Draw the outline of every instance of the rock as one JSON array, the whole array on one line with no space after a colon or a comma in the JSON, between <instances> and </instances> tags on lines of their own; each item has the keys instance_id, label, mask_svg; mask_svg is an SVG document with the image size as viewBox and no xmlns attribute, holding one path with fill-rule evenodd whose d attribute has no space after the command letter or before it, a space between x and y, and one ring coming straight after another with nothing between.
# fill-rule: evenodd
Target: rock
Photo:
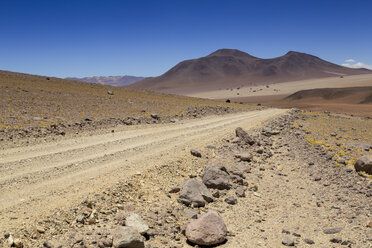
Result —
<instances>
[{"instance_id":1,"label":"rock","mask_svg":"<svg viewBox=\"0 0 372 248\"><path fill-rule=\"evenodd\" d=\"M48 248L53 248L54 246L52 244L47 241L46 240L43 244L43 247Z\"/></svg>"},{"instance_id":2,"label":"rock","mask_svg":"<svg viewBox=\"0 0 372 248\"><path fill-rule=\"evenodd\" d=\"M4 238L7 239L9 238L10 234L9 232L5 231L4 234Z\"/></svg>"},{"instance_id":3,"label":"rock","mask_svg":"<svg viewBox=\"0 0 372 248\"><path fill-rule=\"evenodd\" d=\"M232 142L230 143L240 143L241 141L242 140L238 137L236 137L230 141Z\"/></svg>"},{"instance_id":4,"label":"rock","mask_svg":"<svg viewBox=\"0 0 372 248\"><path fill-rule=\"evenodd\" d=\"M159 116L156 114L151 114L151 117L154 119L159 119Z\"/></svg>"},{"instance_id":5,"label":"rock","mask_svg":"<svg viewBox=\"0 0 372 248\"><path fill-rule=\"evenodd\" d=\"M211 193L207 187L202 183L195 179L190 179L185 182L185 183L182 188L178 201L188 206L199 207L204 207L207 202L211 202L213 201L213 197Z\"/></svg>"},{"instance_id":6,"label":"rock","mask_svg":"<svg viewBox=\"0 0 372 248\"><path fill-rule=\"evenodd\" d=\"M238 137L245 143L250 144L248 145L252 145L256 142L248 135L249 134L245 131L240 127L236 128L235 132L237 137Z\"/></svg>"},{"instance_id":7,"label":"rock","mask_svg":"<svg viewBox=\"0 0 372 248\"><path fill-rule=\"evenodd\" d=\"M233 205L237 204L237 199L231 196L228 196L225 200L225 202L231 205Z\"/></svg>"},{"instance_id":8,"label":"rock","mask_svg":"<svg viewBox=\"0 0 372 248\"><path fill-rule=\"evenodd\" d=\"M169 189L169 193L176 193L180 192L181 188L180 190L180 187L173 187L170 191Z\"/></svg>"},{"instance_id":9,"label":"rock","mask_svg":"<svg viewBox=\"0 0 372 248\"><path fill-rule=\"evenodd\" d=\"M127 226L135 228L140 234L144 234L149 230L149 226L147 224L142 218L141 216L135 213L132 213L126 217L125 224Z\"/></svg>"},{"instance_id":10,"label":"rock","mask_svg":"<svg viewBox=\"0 0 372 248\"><path fill-rule=\"evenodd\" d=\"M333 137L337 136L337 133L334 133L334 132L329 135Z\"/></svg>"},{"instance_id":11,"label":"rock","mask_svg":"<svg viewBox=\"0 0 372 248\"><path fill-rule=\"evenodd\" d=\"M305 238L304 241L305 243L311 245L316 243L311 239Z\"/></svg>"},{"instance_id":12,"label":"rock","mask_svg":"<svg viewBox=\"0 0 372 248\"><path fill-rule=\"evenodd\" d=\"M231 187L229 174L224 166L220 165L212 164L210 164L205 167L203 177L202 175L203 181L203 182L208 188L212 188L221 190L226 189L230 189Z\"/></svg>"},{"instance_id":13,"label":"rock","mask_svg":"<svg viewBox=\"0 0 372 248\"><path fill-rule=\"evenodd\" d=\"M191 148L190 152L193 156L201 158L200 157L202 156L200 152L196 150L192 149Z\"/></svg>"},{"instance_id":14,"label":"rock","mask_svg":"<svg viewBox=\"0 0 372 248\"><path fill-rule=\"evenodd\" d=\"M282 244L286 246L294 246L294 240L289 236L285 236L282 241Z\"/></svg>"},{"instance_id":15,"label":"rock","mask_svg":"<svg viewBox=\"0 0 372 248\"><path fill-rule=\"evenodd\" d=\"M135 228L127 226L122 226L115 228L112 234L113 236L113 247L118 248L144 248L144 237L140 235L138 231Z\"/></svg>"},{"instance_id":16,"label":"rock","mask_svg":"<svg viewBox=\"0 0 372 248\"><path fill-rule=\"evenodd\" d=\"M330 227L332 228L327 228L323 229L323 233L326 234L335 234L341 232L341 230L344 228L340 227Z\"/></svg>"},{"instance_id":17,"label":"rock","mask_svg":"<svg viewBox=\"0 0 372 248\"><path fill-rule=\"evenodd\" d=\"M343 241L341 239L337 238L334 238L330 239L330 242L333 243L340 243Z\"/></svg>"},{"instance_id":18,"label":"rock","mask_svg":"<svg viewBox=\"0 0 372 248\"><path fill-rule=\"evenodd\" d=\"M242 172L245 173L250 173L251 171L250 167L244 163L240 163L236 165L236 168Z\"/></svg>"},{"instance_id":19,"label":"rock","mask_svg":"<svg viewBox=\"0 0 372 248\"><path fill-rule=\"evenodd\" d=\"M235 155L235 157L240 158L241 161L248 161L248 162L252 160L253 159L253 155L251 153L247 152L241 152L243 153L239 153Z\"/></svg>"},{"instance_id":20,"label":"rock","mask_svg":"<svg viewBox=\"0 0 372 248\"><path fill-rule=\"evenodd\" d=\"M354 167L357 172L362 171L363 171L371 175L372 175L372 155L365 155L367 156L360 157L355 163Z\"/></svg>"},{"instance_id":21,"label":"rock","mask_svg":"<svg viewBox=\"0 0 372 248\"><path fill-rule=\"evenodd\" d=\"M240 186L236 188L236 195L239 197L245 197L245 193L246 189L245 187Z\"/></svg>"},{"instance_id":22,"label":"rock","mask_svg":"<svg viewBox=\"0 0 372 248\"><path fill-rule=\"evenodd\" d=\"M23 243L18 239L14 239L12 247L19 248L23 248Z\"/></svg>"},{"instance_id":23,"label":"rock","mask_svg":"<svg viewBox=\"0 0 372 248\"><path fill-rule=\"evenodd\" d=\"M207 246L220 244L225 241L227 233L227 229L225 224L222 218L215 211L209 210L207 214L201 215L199 219L191 220L187 226L185 231L186 237L190 242L199 245L207 245Z\"/></svg>"},{"instance_id":24,"label":"rock","mask_svg":"<svg viewBox=\"0 0 372 248\"><path fill-rule=\"evenodd\" d=\"M107 93L107 94L112 95L114 95L113 91L108 90Z\"/></svg>"},{"instance_id":25,"label":"rock","mask_svg":"<svg viewBox=\"0 0 372 248\"><path fill-rule=\"evenodd\" d=\"M198 213L199 212L192 209L186 209L185 214L189 219L197 219Z\"/></svg>"},{"instance_id":26,"label":"rock","mask_svg":"<svg viewBox=\"0 0 372 248\"><path fill-rule=\"evenodd\" d=\"M368 228L372 228L372 221L370 221L367 225Z\"/></svg>"}]
</instances>

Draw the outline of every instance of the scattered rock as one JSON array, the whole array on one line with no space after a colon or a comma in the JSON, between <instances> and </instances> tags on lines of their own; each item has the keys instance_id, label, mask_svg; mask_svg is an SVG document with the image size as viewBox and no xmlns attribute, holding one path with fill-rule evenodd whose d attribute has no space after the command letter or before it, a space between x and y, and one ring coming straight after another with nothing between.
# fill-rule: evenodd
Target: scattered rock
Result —
<instances>
[{"instance_id":1,"label":"scattered rock","mask_svg":"<svg viewBox=\"0 0 372 248\"><path fill-rule=\"evenodd\" d=\"M232 196L227 196L229 197L225 198L225 202L231 205L236 205L237 203L237 199Z\"/></svg>"},{"instance_id":2,"label":"scattered rock","mask_svg":"<svg viewBox=\"0 0 372 248\"><path fill-rule=\"evenodd\" d=\"M193 156L201 158L200 157L202 156L200 152L196 150L192 149L191 148L190 152Z\"/></svg>"},{"instance_id":3,"label":"scattered rock","mask_svg":"<svg viewBox=\"0 0 372 248\"><path fill-rule=\"evenodd\" d=\"M226 189L230 189L231 187L229 174L224 166L220 165L212 164L208 164L205 168L203 176L203 182L208 188L212 188L221 190Z\"/></svg>"},{"instance_id":4,"label":"scattered rock","mask_svg":"<svg viewBox=\"0 0 372 248\"><path fill-rule=\"evenodd\" d=\"M285 236L282 241L282 244L286 246L294 246L294 240L289 236Z\"/></svg>"},{"instance_id":5,"label":"scattered rock","mask_svg":"<svg viewBox=\"0 0 372 248\"><path fill-rule=\"evenodd\" d=\"M180 190L180 187L173 187L170 191L169 189L169 193L176 193L180 192L181 188Z\"/></svg>"},{"instance_id":6,"label":"scattered rock","mask_svg":"<svg viewBox=\"0 0 372 248\"><path fill-rule=\"evenodd\" d=\"M372 155L365 155L367 156L360 157L355 163L354 167L357 172L363 171L367 173L372 175Z\"/></svg>"},{"instance_id":7,"label":"scattered rock","mask_svg":"<svg viewBox=\"0 0 372 248\"><path fill-rule=\"evenodd\" d=\"M144 248L144 237L140 235L138 231L135 228L127 226L121 226L114 229L113 234L113 247L118 248Z\"/></svg>"},{"instance_id":8,"label":"scattered rock","mask_svg":"<svg viewBox=\"0 0 372 248\"><path fill-rule=\"evenodd\" d=\"M323 231L324 234L335 234L341 232L343 228L341 227L333 227L329 228L325 228Z\"/></svg>"},{"instance_id":9,"label":"scattered rock","mask_svg":"<svg viewBox=\"0 0 372 248\"><path fill-rule=\"evenodd\" d=\"M239 197L245 197L245 193L246 189L245 187L240 186L236 188L236 195Z\"/></svg>"},{"instance_id":10,"label":"scattered rock","mask_svg":"<svg viewBox=\"0 0 372 248\"><path fill-rule=\"evenodd\" d=\"M107 94L112 95L114 95L113 91L108 90L107 93Z\"/></svg>"},{"instance_id":11,"label":"scattered rock","mask_svg":"<svg viewBox=\"0 0 372 248\"><path fill-rule=\"evenodd\" d=\"M151 116L152 118L157 120L158 118L159 120L159 116L156 114L151 114Z\"/></svg>"},{"instance_id":12,"label":"scattered rock","mask_svg":"<svg viewBox=\"0 0 372 248\"><path fill-rule=\"evenodd\" d=\"M193 220L190 221L186 228L186 236L188 240L192 243L199 245L207 245L207 246L219 244L226 240L227 230L226 226L221 217L215 211L209 210L207 214L201 215L199 219Z\"/></svg>"},{"instance_id":13,"label":"scattered rock","mask_svg":"<svg viewBox=\"0 0 372 248\"><path fill-rule=\"evenodd\" d=\"M253 145L255 142L249 135L249 134L240 127L238 127L237 129L236 127L235 133L236 131L236 136L240 138L243 142L249 144L249 145Z\"/></svg>"},{"instance_id":14,"label":"scattered rock","mask_svg":"<svg viewBox=\"0 0 372 248\"><path fill-rule=\"evenodd\" d=\"M185 182L185 183L182 188L178 201L188 206L198 207L202 207L206 205L206 203L211 202L213 201L213 197L211 193L207 187L202 183L195 179L190 179Z\"/></svg>"},{"instance_id":15,"label":"scattered rock","mask_svg":"<svg viewBox=\"0 0 372 248\"><path fill-rule=\"evenodd\" d=\"M149 226L147 224L142 218L141 216L135 213L133 213L126 217L125 224L127 226L135 228L140 234L144 234L149 230Z\"/></svg>"},{"instance_id":16,"label":"scattered rock","mask_svg":"<svg viewBox=\"0 0 372 248\"><path fill-rule=\"evenodd\" d=\"M243 153L239 153L235 155L235 157L240 158L241 161L248 161L248 162L252 160L253 159L253 155L251 153L247 152L241 152Z\"/></svg>"},{"instance_id":17,"label":"scattered rock","mask_svg":"<svg viewBox=\"0 0 372 248\"><path fill-rule=\"evenodd\" d=\"M316 243L311 239L305 238L304 241L305 243L311 245Z\"/></svg>"}]
</instances>

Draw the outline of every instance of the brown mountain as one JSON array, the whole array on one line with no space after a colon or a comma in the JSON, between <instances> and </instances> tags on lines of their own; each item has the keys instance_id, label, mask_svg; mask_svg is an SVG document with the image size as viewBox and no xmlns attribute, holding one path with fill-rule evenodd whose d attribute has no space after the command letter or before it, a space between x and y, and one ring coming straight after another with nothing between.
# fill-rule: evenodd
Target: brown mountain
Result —
<instances>
[{"instance_id":1,"label":"brown mountain","mask_svg":"<svg viewBox=\"0 0 372 248\"><path fill-rule=\"evenodd\" d=\"M171 93L183 94L195 92L215 90L227 88L292 81L306 79L372 73L372 71L365 69L353 69L337 65L308 54L291 51L280 57L268 59L263 59L252 56L242 51L231 49L220 49L205 57L185 61L181 62L162 75L158 77L147 78L131 85L131 87Z\"/></svg>"},{"instance_id":2,"label":"brown mountain","mask_svg":"<svg viewBox=\"0 0 372 248\"><path fill-rule=\"evenodd\" d=\"M66 79L86 82L95 83L103 85L120 86L126 86L142 80L146 78L142 77L139 77L126 75L124 76L97 76L78 78L74 77L66 78Z\"/></svg>"}]
</instances>

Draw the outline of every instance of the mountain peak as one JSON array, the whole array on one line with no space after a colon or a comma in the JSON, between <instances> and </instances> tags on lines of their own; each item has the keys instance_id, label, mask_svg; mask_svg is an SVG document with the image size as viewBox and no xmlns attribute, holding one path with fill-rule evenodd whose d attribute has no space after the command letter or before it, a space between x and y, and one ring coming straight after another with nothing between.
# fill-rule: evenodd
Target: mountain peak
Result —
<instances>
[{"instance_id":1,"label":"mountain peak","mask_svg":"<svg viewBox=\"0 0 372 248\"><path fill-rule=\"evenodd\" d=\"M225 49L219 49L212 53L207 56L207 57L218 56L228 56L245 57L250 57L254 58L253 56L249 55L250 54L244 52L237 49L229 49L223 48Z\"/></svg>"}]
</instances>

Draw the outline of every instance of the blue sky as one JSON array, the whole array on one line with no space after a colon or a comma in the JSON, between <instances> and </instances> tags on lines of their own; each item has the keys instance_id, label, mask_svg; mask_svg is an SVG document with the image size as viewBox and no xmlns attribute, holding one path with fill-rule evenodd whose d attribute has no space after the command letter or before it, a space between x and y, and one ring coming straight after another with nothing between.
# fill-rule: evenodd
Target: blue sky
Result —
<instances>
[{"instance_id":1,"label":"blue sky","mask_svg":"<svg viewBox=\"0 0 372 248\"><path fill-rule=\"evenodd\" d=\"M0 0L0 70L6 70L59 77L105 75L120 75L155 76L160 75L182 60L204 56L220 48L233 48L241 50L258 57L267 58L280 56L291 50L309 53L338 64L359 65L372 65L372 1L366 0L341 1L311 0L244 1L192 0L183 1L171 0L138 1L50 0Z\"/></svg>"}]
</instances>

